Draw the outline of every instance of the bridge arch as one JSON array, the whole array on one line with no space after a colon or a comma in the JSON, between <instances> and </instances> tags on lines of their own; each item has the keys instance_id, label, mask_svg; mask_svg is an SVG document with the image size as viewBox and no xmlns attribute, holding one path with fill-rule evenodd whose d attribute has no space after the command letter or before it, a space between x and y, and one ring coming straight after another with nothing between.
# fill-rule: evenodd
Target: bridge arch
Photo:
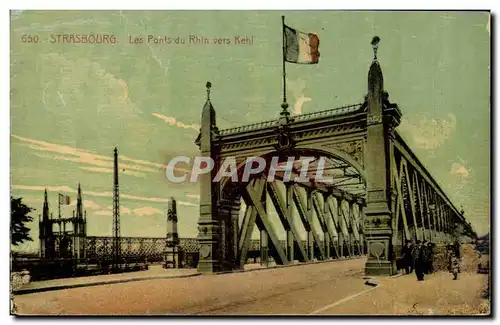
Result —
<instances>
[{"instance_id":1,"label":"bridge arch","mask_svg":"<svg viewBox=\"0 0 500 325\"><path fill-rule=\"evenodd\" d=\"M270 150L262 151L256 154L239 157L239 161L236 166L239 181L241 178L241 174L247 162L246 159L256 157L260 157L265 159L267 164L266 169L259 174L268 173L269 162L272 157L281 156L286 158L286 156L294 156L296 160L301 157L324 157L328 159L338 161L344 163L355 170L355 171L363 181L363 182L366 187L366 175L363 166L351 155L335 148L326 148L319 144L308 144L295 147L286 152L284 152L277 150ZM234 188L235 184L232 183L230 177L225 177L221 179L220 188L221 193L228 192L227 186Z\"/></svg>"},{"instance_id":2,"label":"bridge arch","mask_svg":"<svg viewBox=\"0 0 500 325\"><path fill-rule=\"evenodd\" d=\"M366 183L366 176L364 167L351 155L344 152L333 147L327 148L318 144L308 144L306 145L302 145L296 148L298 150L310 150L315 152L324 154L337 159L341 160L356 169L356 170Z\"/></svg>"}]
</instances>

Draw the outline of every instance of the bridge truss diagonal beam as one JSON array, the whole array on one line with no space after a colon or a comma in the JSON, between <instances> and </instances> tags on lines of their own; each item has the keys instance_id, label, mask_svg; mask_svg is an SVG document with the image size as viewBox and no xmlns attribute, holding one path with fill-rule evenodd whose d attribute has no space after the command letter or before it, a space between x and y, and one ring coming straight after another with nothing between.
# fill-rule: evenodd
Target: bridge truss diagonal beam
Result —
<instances>
[{"instance_id":1,"label":"bridge truss diagonal beam","mask_svg":"<svg viewBox=\"0 0 500 325\"><path fill-rule=\"evenodd\" d=\"M293 222L291 214L291 209L287 205L281 198L280 190L277 185L275 181L268 183L268 187L270 196L284 228L292 233L294 240L297 245L300 254L299 261L304 261L308 260L307 255L304 248L301 244L301 240L299 236L299 233ZM291 204L292 202L287 203Z\"/></svg>"},{"instance_id":2,"label":"bridge truss diagonal beam","mask_svg":"<svg viewBox=\"0 0 500 325\"><path fill-rule=\"evenodd\" d=\"M265 185L266 180L261 177L256 180L255 187L260 190L257 192L254 188L247 186L245 191L243 191L243 197L246 202L247 206L252 205L257 211L257 216L256 223L261 231L265 230L271 242L274 247L277 254L276 258L278 263L285 265L287 265L288 261L282 247L278 237L271 222L270 221L266 210L262 203L265 199L266 194Z\"/></svg>"},{"instance_id":3,"label":"bridge truss diagonal beam","mask_svg":"<svg viewBox=\"0 0 500 325\"><path fill-rule=\"evenodd\" d=\"M297 184L292 185L293 189L293 196L296 207L304 226L308 234L309 259L312 259L314 249L313 242L315 242L319 250L321 259L324 259L324 251L320 241L319 236L316 232L312 226L312 204L309 193L307 195L307 203L304 203Z\"/></svg>"}]
</instances>

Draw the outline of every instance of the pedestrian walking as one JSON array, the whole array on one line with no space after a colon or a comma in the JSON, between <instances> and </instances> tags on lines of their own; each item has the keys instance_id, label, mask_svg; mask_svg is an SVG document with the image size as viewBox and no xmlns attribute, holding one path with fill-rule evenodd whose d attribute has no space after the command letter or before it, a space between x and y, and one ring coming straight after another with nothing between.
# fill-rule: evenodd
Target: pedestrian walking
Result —
<instances>
[{"instance_id":1,"label":"pedestrian walking","mask_svg":"<svg viewBox=\"0 0 500 325\"><path fill-rule=\"evenodd\" d=\"M458 275L460 272L460 260L453 251L451 258L451 273L454 275L453 280L457 280L458 279Z\"/></svg>"},{"instance_id":2,"label":"pedestrian walking","mask_svg":"<svg viewBox=\"0 0 500 325\"><path fill-rule=\"evenodd\" d=\"M405 244L402 250L402 256L403 266L405 270L406 274L408 274L412 273L413 269L413 255L412 257L413 250L413 246L411 241L410 240L406 240Z\"/></svg>"},{"instance_id":3,"label":"pedestrian walking","mask_svg":"<svg viewBox=\"0 0 500 325\"><path fill-rule=\"evenodd\" d=\"M461 253L460 244L458 240L455 240L455 241L452 247L453 248L453 252L458 259L462 258L461 257Z\"/></svg>"},{"instance_id":4,"label":"pedestrian walking","mask_svg":"<svg viewBox=\"0 0 500 325\"><path fill-rule=\"evenodd\" d=\"M423 253L422 251L423 257L423 270L424 274L429 274L429 251L428 244L427 240L423 240L422 247Z\"/></svg>"},{"instance_id":5,"label":"pedestrian walking","mask_svg":"<svg viewBox=\"0 0 500 325\"><path fill-rule=\"evenodd\" d=\"M425 260L425 254L423 246L421 240L417 240L417 245L413 251L413 262L417 279L418 281L422 281L424 280Z\"/></svg>"},{"instance_id":6,"label":"pedestrian walking","mask_svg":"<svg viewBox=\"0 0 500 325\"><path fill-rule=\"evenodd\" d=\"M428 245L428 267L428 274L432 274L434 271L434 252L435 244L431 242L429 242Z\"/></svg>"}]
</instances>

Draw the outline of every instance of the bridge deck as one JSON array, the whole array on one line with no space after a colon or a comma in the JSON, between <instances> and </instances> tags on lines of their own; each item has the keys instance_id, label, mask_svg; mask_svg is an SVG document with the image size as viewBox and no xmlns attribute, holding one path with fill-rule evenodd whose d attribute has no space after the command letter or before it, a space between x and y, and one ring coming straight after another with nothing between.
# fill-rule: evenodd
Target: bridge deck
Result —
<instances>
[{"instance_id":1,"label":"bridge deck","mask_svg":"<svg viewBox=\"0 0 500 325\"><path fill-rule=\"evenodd\" d=\"M480 299L478 294L484 287L487 275L463 272L459 281L452 281L450 273L440 272L427 277L425 282L417 282L414 274L380 279L377 287L365 286L363 277L364 259L354 259L307 265L249 272L170 279L158 279L22 295L13 297L18 314L120 314L124 315L195 314L375 314L438 314L465 311L471 313L484 309L485 300Z\"/></svg>"},{"instance_id":2,"label":"bridge deck","mask_svg":"<svg viewBox=\"0 0 500 325\"><path fill-rule=\"evenodd\" d=\"M365 259L354 259L247 272L198 276L186 278L164 279L157 279L36 293L15 296L14 301L19 314L183 314L213 313L232 306L259 301L269 309L265 312L273 313L282 311L290 313L294 312L305 313L364 289L362 277Z\"/></svg>"}]
</instances>

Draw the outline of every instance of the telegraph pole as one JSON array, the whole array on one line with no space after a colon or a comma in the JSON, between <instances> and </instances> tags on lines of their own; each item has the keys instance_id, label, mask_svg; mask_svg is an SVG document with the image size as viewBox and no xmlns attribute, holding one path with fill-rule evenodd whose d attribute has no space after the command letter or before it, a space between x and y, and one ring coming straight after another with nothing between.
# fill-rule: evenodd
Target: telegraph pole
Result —
<instances>
[{"instance_id":1,"label":"telegraph pole","mask_svg":"<svg viewBox=\"0 0 500 325\"><path fill-rule=\"evenodd\" d=\"M120 228L119 193L118 170L118 156L117 149L115 146L114 153L114 173L113 196L113 268L116 272L120 266L121 249L120 232Z\"/></svg>"}]
</instances>

